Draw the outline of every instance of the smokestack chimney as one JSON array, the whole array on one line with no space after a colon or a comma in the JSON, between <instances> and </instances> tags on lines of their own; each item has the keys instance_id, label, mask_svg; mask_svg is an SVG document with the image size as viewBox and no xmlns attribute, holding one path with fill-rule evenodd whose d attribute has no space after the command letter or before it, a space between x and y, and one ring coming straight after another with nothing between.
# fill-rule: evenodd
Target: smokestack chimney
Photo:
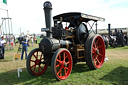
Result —
<instances>
[{"instance_id":1,"label":"smokestack chimney","mask_svg":"<svg viewBox=\"0 0 128 85\"><path fill-rule=\"evenodd\" d=\"M110 28L111 24L108 24L108 35L110 39L111 31L111 26Z\"/></svg>"},{"instance_id":2,"label":"smokestack chimney","mask_svg":"<svg viewBox=\"0 0 128 85\"><path fill-rule=\"evenodd\" d=\"M47 32L46 36L50 38L52 38L52 34L51 31L52 33L51 22L52 18L51 14L52 10L52 6L51 2L47 1L45 2L44 2L43 6L44 6L45 20L46 24L46 28L49 28L49 31L45 31Z\"/></svg>"}]
</instances>

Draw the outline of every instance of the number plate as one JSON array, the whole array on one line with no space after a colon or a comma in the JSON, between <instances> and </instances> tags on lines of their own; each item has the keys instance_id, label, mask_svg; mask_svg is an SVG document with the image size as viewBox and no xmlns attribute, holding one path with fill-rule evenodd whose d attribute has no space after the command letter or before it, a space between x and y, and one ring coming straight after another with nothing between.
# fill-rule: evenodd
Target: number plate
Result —
<instances>
[{"instance_id":1,"label":"number plate","mask_svg":"<svg viewBox=\"0 0 128 85\"><path fill-rule=\"evenodd\" d=\"M48 31L49 31L49 28L41 28L41 32Z\"/></svg>"}]
</instances>

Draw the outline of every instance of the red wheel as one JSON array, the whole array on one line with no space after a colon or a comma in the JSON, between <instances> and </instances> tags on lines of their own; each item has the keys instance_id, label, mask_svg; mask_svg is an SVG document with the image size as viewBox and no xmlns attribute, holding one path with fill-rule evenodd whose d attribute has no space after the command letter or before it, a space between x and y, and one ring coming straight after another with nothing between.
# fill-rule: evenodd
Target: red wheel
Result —
<instances>
[{"instance_id":1,"label":"red wheel","mask_svg":"<svg viewBox=\"0 0 128 85\"><path fill-rule=\"evenodd\" d=\"M101 36L99 35L94 35L90 37L89 36L85 44L85 52L86 62L89 68L90 67L92 69L96 69L102 67L103 63L104 63L105 55L105 45L103 40Z\"/></svg>"},{"instance_id":2,"label":"red wheel","mask_svg":"<svg viewBox=\"0 0 128 85\"><path fill-rule=\"evenodd\" d=\"M34 49L29 53L26 64L28 72L32 75L38 76L44 74L44 73L46 70L48 66L45 62L44 60L44 56L40 50L39 48L36 48Z\"/></svg>"},{"instance_id":3,"label":"red wheel","mask_svg":"<svg viewBox=\"0 0 128 85\"><path fill-rule=\"evenodd\" d=\"M52 72L54 76L57 80L63 80L67 78L70 74L72 69L72 57L70 53L67 49L61 48L62 49L58 49L53 56L51 65L52 71Z\"/></svg>"}]
</instances>

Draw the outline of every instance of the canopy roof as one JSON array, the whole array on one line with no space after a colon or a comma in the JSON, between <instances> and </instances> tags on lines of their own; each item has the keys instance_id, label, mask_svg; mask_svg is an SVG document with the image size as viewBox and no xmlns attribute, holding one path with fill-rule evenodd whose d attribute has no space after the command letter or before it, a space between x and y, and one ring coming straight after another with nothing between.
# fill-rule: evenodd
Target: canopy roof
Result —
<instances>
[{"instance_id":1,"label":"canopy roof","mask_svg":"<svg viewBox=\"0 0 128 85\"><path fill-rule=\"evenodd\" d=\"M62 20L64 22L69 22L73 20L74 19L76 19L80 22L84 22L82 21L87 22L91 20L96 21L105 21L105 18L103 18L99 17L86 14L78 12L67 12L69 13L65 13L54 16L53 19L58 21Z\"/></svg>"}]
</instances>

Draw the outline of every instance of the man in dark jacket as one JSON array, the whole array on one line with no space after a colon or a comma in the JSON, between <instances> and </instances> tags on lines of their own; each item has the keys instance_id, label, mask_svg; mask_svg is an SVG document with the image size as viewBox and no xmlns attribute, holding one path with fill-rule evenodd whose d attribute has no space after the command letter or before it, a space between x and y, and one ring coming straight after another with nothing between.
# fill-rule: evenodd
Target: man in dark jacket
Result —
<instances>
[{"instance_id":1,"label":"man in dark jacket","mask_svg":"<svg viewBox=\"0 0 128 85\"><path fill-rule=\"evenodd\" d=\"M25 36L22 42L22 49L21 60L23 59L24 51L25 53L25 59L27 59L27 43L28 41L27 36Z\"/></svg>"}]
</instances>

